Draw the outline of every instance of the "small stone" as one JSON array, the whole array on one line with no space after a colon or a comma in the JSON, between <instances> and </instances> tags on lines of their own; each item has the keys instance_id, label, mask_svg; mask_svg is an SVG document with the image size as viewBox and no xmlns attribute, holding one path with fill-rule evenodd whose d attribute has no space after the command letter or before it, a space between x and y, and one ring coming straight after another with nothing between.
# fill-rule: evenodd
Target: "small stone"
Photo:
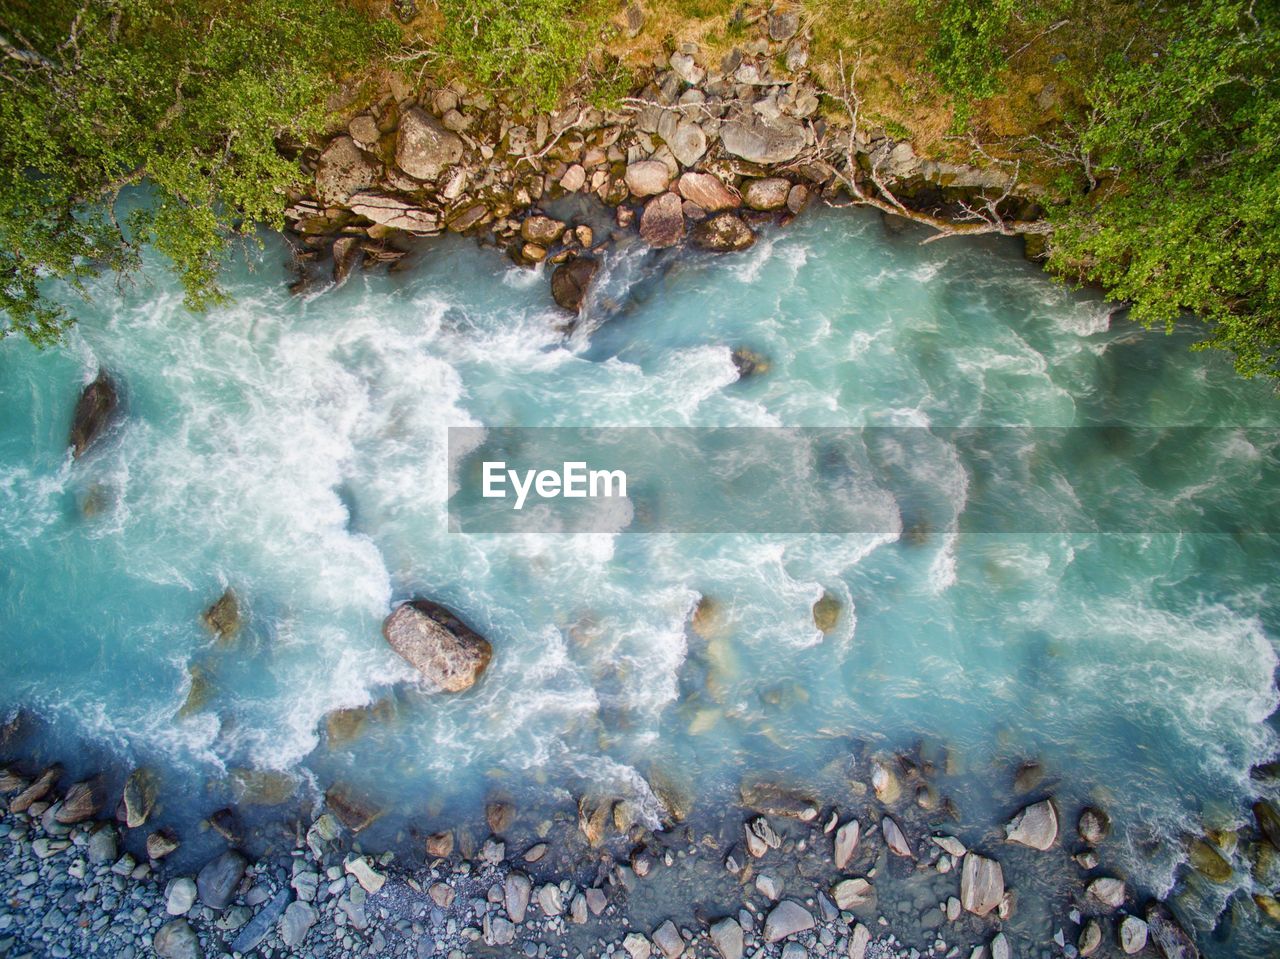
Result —
<instances>
[{"instance_id":1,"label":"small stone","mask_svg":"<svg viewBox=\"0 0 1280 959\"><path fill-rule=\"evenodd\" d=\"M873 895L873 888L870 882L863 878L854 878L840 881L832 888L832 896L838 908L842 910L849 910L865 904L870 901Z\"/></svg>"},{"instance_id":2,"label":"small stone","mask_svg":"<svg viewBox=\"0 0 1280 959\"><path fill-rule=\"evenodd\" d=\"M541 860L545 855L548 848L545 843L539 843L530 847L525 853L523 857L526 862L533 864Z\"/></svg>"},{"instance_id":3,"label":"small stone","mask_svg":"<svg viewBox=\"0 0 1280 959\"><path fill-rule=\"evenodd\" d=\"M197 884L199 899L204 905L216 910L224 909L230 902L247 866L247 861L243 855L233 850L228 850L208 862L197 874Z\"/></svg>"},{"instance_id":4,"label":"small stone","mask_svg":"<svg viewBox=\"0 0 1280 959\"><path fill-rule=\"evenodd\" d=\"M152 940L152 946L157 956L163 959L203 959L204 954L197 935L185 918L176 918L159 927Z\"/></svg>"},{"instance_id":5,"label":"small stone","mask_svg":"<svg viewBox=\"0 0 1280 959\"><path fill-rule=\"evenodd\" d=\"M791 185L790 181L779 177L770 177L750 180L744 185L743 198L745 205L754 210L769 211L780 209L786 205Z\"/></svg>"},{"instance_id":6,"label":"small stone","mask_svg":"<svg viewBox=\"0 0 1280 959\"><path fill-rule=\"evenodd\" d=\"M869 929L861 923L856 923L849 940L848 955L849 959L865 959L867 950L871 937Z\"/></svg>"},{"instance_id":7,"label":"small stone","mask_svg":"<svg viewBox=\"0 0 1280 959\"><path fill-rule=\"evenodd\" d=\"M118 854L118 839L116 829L113 825L104 825L91 833L87 846L87 856L91 864L99 865L115 861Z\"/></svg>"},{"instance_id":8,"label":"small stone","mask_svg":"<svg viewBox=\"0 0 1280 959\"><path fill-rule=\"evenodd\" d=\"M197 897L197 889L196 884L191 878L182 877L171 880L166 891L166 910L170 916L179 916L186 915L194 904Z\"/></svg>"},{"instance_id":9,"label":"small stone","mask_svg":"<svg viewBox=\"0 0 1280 959\"><path fill-rule=\"evenodd\" d=\"M595 887L586 890L584 896L588 907L592 914L598 917L602 914L607 904L607 898L603 890Z\"/></svg>"},{"instance_id":10,"label":"small stone","mask_svg":"<svg viewBox=\"0 0 1280 959\"><path fill-rule=\"evenodd\" d=\"M629 933L623 940L623 948L631 959L650 959L652 952L652 948L647 938L637 933Z\"/></svg>"},{"instance_id":11,"label":"small stone","mask_svg":"<svg viewBox=\"0 0 1280 959\"><path fill-rule=\"evenodd\" d=\"M798 903L792 900L783 900L770 911L764 926L764 939L771 943L780 941L792 935L814 928L815 922L811 913Z\"/></svg>"},{"instance_id":12,"label":"small stone","mask_svg":"<svg viewBox=\"0 0 1280 959\"><path fill-rule=\"evenodd\" d=\"M1148 934L1148 927L1146 922L1135 916L1125 916L1121 921L1118 932L1119 941L1123 952L1128 955L1133 955L1143 950L1147 944Z\"/></svg>"},{"instance_id":13,"label":"small stone","mask_svg":"<svg viewBox=\"0 0 1280 959\"><path fill-rule=\"evenodd\" d=\"M364 857L360 856L347 860L344 865L345 871L354 876L362 888L369 893L377 893L383 886L386 880L384 876L373 869Z\"/></svg>"},{"instance_id":14,"label":"small stone","mask_svg":"<svg viewBox=\"0 0 1280 959\"><path fill-rule=\"evenodd\" d=\"M742 959L744 950L744 938L742 926L734 918L726 918L710 926L709 933L712 943L722 959Z\"/></svg>"},{"instance_id":15,"label":"small stone","mask_svg":"<svg viewBox=\"0 0 1280 959\"><path fill-rule=\"evenodd\" d=\"M971 852L965 856L961 879L961 903L964 909L976 915L985 916L999 905L1004 895L1003 870L998 862Z\"/></svg>"},{"instance_id":16,"label":"small stone","mask_svg":"<svg viewBox=\"0 0 1280 959\"><path fill-rule=\"evenodd\" d=\"M1102 810L1088 806L1082 811L1078 820L1077 828L1081 839L1091 845L1097 845L1105 840L1110 830L1110 819Z\"/></svg>"},{"instance_id":17,"label":"small stone","mask_svg":"<svg viewBox=\"0 0 1280 959\"><path fill-rule=\"evenodd\" d=\"M586 172L583 165L574 163L566 172L560 181L561 188L570 193L576 192L582 189L586 182Z\"/></svg>"},{"instance_id":18,"label":"small stone","mask_svg":"<svg viewBox=\"0 0 1280 959\"><path fill-rule=\"evenodd\" d=\"M881 821L882 833L891 852L901 857L915 859L915 854L901 828L893 818L886 816Z\"/></svg>"},{"instance_id":19,"label":"small stone","mask_svg":"<svg viewBox=\"0 0 1280 959\"><path fill-rule=\"evenodd\" d=\"M426 842L426 848L428 856L434 858L447 858L452 854L454 847L454 837L452 832L443 832L428 836Z\"/></svg>"},{"instance_id":20,"label":"small stone","mask_svg":"<svg viewBox=\"0 0 1280 959\"><path fill-rule=\"evenodd\" d=\"M300 901L311 902L315 900L319 885L319 875L312 871L304 871L292 877L291 886L295 891Z\"/></svg>"},{"instance_id":21,"label":"small stone","mask_svg":"<svg viewBox=\"0 0 1280 959\"><path fill-rule=\"evenodd\" d=\"M667 959L676 959L684 953L684 943L674 922L668 919L655 930L652 937L653 942Z\"/></svg>"},{"instance_id":22,"label":"small stone","mask_svg":"<svg viewBox=\"0 0 1280 959\"><path fill-rule=\"evenodd\" d=\"M1011 948L1007 938L1002 931L995 935L990 944L991 959L1011 959Z\"/></svg>"},{"instance_id":23,"label":"small stone","mask_svg":"<svg viewBox=\"0 0 1280 959\"><path fill-rule=\"evenodd\" d=\"M1115 909L1123 905L1125 898L1125 884L1119 879L1107 877L1102 877L1093 880L1086 888L1086 894L1089 899L1099 904Z\"/></svg>"},{"instance_id":24,"label":"small stone","mask_svg":"<svg viewBox=\"0 0 1280 959\"><path fill-rule=\"evenodd\" d=\"M856 820L852 820L836 829L834 844L834 862L837 869L842 870L846 868L856 852L860 836L860 823Z\"/></svg>"},{"instance_id":25,"label":"small stone","mask_svg":"<svg viewBox=\"0 0 1280 959\"><path fill-rule=\"evenodd\" d=\"M558 916L562 914L564 907L562 893L558 886L549 883L537 888L537 901L543 913L548 916Z\"/></svg>"},{"instance_id":26,"label":"small stone","mask_svg":"<svg viewBox=\"0 0 1280 959\"><path fill-rule=\"evenodd\" d=\"M1091 919L1084 924L1077 941L1077 946L1080 956L1089 957L1098 949L1102 941L1102 929L1097 920Z\"/></svg>"},{"instance_id":27,"label":"small stone","mask_svg":"<svg viewBox=\"0 0 1280 959\"><path fill-rule=\"evenodd\" d=\"M287 906L280 921L280 936L286 947L293 949L302 944L311 928L316 922L318 917L315 908L303 901L294 901Z\"/></svg>"},{"instance_id":28,"label":"small stone","mask_svg":"<svg viewBox=\"0 0 1280 959\"><path fill-rule=\"evenodd\" d=\"M440 882L436 882L431 885L428 890L428 894L434 903L442 909L447 909L452 905L456 894L454 889L446 883Z\"/></svg>"},{"instance_id":29,"label":"small stone","mask_svg":"<svg viewBox=\"0 0 1280 959\"><path fill-rule=\"evenodd\" d=\"M775 901L780 898L782 889L782 884L772 876L765 874L761 874L756 877L755 885L758 891L770 901Z\"/></svg>"}]
</instances>

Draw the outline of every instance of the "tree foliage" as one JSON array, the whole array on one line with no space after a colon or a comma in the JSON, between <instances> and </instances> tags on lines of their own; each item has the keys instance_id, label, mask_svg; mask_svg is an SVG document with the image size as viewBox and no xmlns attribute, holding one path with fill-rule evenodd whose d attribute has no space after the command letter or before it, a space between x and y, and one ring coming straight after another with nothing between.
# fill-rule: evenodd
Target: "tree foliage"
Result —
<instances>
[{"instance_id":1,"label":"tree foliage","mask_svg":"<svg viewBox=\"0 0 1280 959\"><path fill-rule=\"evenodd\" d=\"M0 308L10 319L4 334L21 333L40 344L54 341L72 319L65 310L40 296L42 280L61 277L83 292L83 280L100 270L132 268L142 245L150 242L171 259L193 306L219 298L215 274L228 237L247 234L261 224L280 226L284 190L300 180L300 168L281 143L303 143L323 126L336 77L369 61L384 30L341 2L305 0L9 0L0 29L0 258ZM120 190L145 179L153 188L154 202L138 206L123 223L116 215Z\"/></svg>"},{"instance_id":2,"label":"tree foliage","mask_svg":"<svg viewBox=\"0 0 1280 959\"><path fill-rule=\"evenodd\" d=\"M929 68L953 103L956 127L963 128L967 123L972 102L992 96L1000 90L1000 72L1006 64L1005 44L1017 4L1012 0L916 0L916 16L934 35L927 54Z\"/></svg>"},{"instance_id":3,"label":"tree foliage","mask_svg":"<svg viewBox=\"0 0 1280 959\"><path fill-rule=\"evenodd\" d=\"M1211 325L1205 345L1230 350L1242 375L1280 374L1280 108L1280 7L1243 0L1194 0L1165 5L1151 12L1149 32L1094 82L1087 95L1094 111L1081 140L1103 182L1052 211L1056 229L1051 265L1101 283L1111 297L1130 301L1135 320L1169 327L1187 309Z\"/></svg>"}]
</instances>

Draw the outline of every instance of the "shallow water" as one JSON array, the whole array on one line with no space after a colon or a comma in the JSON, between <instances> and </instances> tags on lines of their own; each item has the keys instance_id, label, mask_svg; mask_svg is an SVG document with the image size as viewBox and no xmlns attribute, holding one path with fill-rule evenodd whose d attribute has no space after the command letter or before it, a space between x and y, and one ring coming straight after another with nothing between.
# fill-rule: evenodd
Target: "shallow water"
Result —
<instances>
[{"instance_id":1,"label":"shallow water","mask_svg":"<svg viewBox=\"0 0 1280 959\"><path fill-rule=\"evenodd\" d=\"M53 755L84 742L163 770L169 820L182 826L226 802L232 769L290 770L318 791L342 780L391 810L383 825L467 816L487 794L575 796L588 790L636 799L651 818L661 811L649 783L667 780L713 808L731 801L745 770L838 792L850 773L865 782L869 752L925 747L950 759L940 786L961 810L961 836L988 837L1019 803L1009 793L1012 768L1038 758L1071 822L1082 801L1103 803L1117 824L1107 859L1155 895L1175 889L1184 833L1243 825L1258 788L1249 768L1275 755L1278 549L1270 536L1178 533L971 535L890 515L889 529L848 536L481 536L447 532L446 426L1280 426L1270 388L1239 380L1219 357L1188 352L1189 335L1142 335L1095 297L1054 286L1006 241L916 243L920 236L887 234L877 216L823 210L774 230L744 255L654 254L626 242L610 253L580 327L566 339L545 276L459 238L431 242L411 271L355 275L342 289L292 299L278 239L229 269L230 305L194 317L157 263L128 291L100 282L66 345L43 353L9 342L0 356L0 604L5 640L0 705L32 705L47 721L42 749ZM430 694L378 633L390 604L417 594L448 604L494 643L495 659L481 685L459 697ZM1223 430L1157 483L1137 469L1114 468L1086 494L1116 502L1213 490L1215 506L1249 527L1261 475L1275 465L1278 447ZM74 463L64 444L77 393L104 366L123 388L123 416L91 453ZM228 584L239 594L248 622L233 647L218 647L199 618ZM1250 889L1247 864L1224 888L1193 883L1188 913L1208 927L1233 891ZM322 730L332 710L382 703L354 740L331 747ZM1237 931L1220 949L1263 955L1269 934L1237 899ZM969 491L962 462L929 480L960 515ZM730 352L743 345L769 358L769 372L739 382ZM843 604L837 628L824 637L810 611L825 589ZM208 703L179 718L195 669L209 688ZM701 636L689 624L700 595L715 601Z\"/></svg>"}]
</instances>

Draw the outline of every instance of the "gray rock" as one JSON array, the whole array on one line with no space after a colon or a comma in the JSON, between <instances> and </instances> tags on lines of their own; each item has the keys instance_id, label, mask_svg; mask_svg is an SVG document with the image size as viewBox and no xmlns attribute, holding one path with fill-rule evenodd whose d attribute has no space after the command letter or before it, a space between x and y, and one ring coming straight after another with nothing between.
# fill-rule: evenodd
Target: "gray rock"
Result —
<instances>
[{"instance_id":1,"label":"gray rock","mask_svg":"<svg viewBox=\"0 0 1280 959\"><path fill-rule=\"evenodd\" d=\"M548 916L560 916L564 908L562 893L557 885L549 883L538 888L537 893L538 904L544 914Z\"/></svg>"},{"instance_id":2,"label":"gray rock","mask_svg":"<svg viewBox=\"0 0 1280 959\"><path fill-rule=\"evenodd\" d=\"M762 873L756 877L755 884L758 891L770 901L776 901L781 897L782 883L774 877L770 875Z\"/></svg>"},{"instance_id":3,"label":"gray rock","mask_svg":"<svg viewBox=\"0 0 1280 959\"><path fill-rule=\"evenodd\" d=\"M352 213L370 220L377 224L416 234L434 234L440 231L440 221L436 215L398 197L371 191L362 191L352 196L347 204Z\"/></svg>"},{"instance_id":4,"label":"gray rock","mask_svg":"<svg viewBox=\"0 0 1280 959\"><path fill-rule=\"evenodd\" d=\"M911 846L902 830L894 819L886 815L881 822L882 833L891 852L903 858L916 858Z\"/></svg>"},{"instance_id":5,"label":"gray rock","mask_svg":"<svg viewBox=\"0 0 1280 959\"><path fill-rule=\"evenodd\" d=\"M197 895L196 883L188 877L180 877L171 881L166 890L166 910L170 916L182 916L187 914L196 901Z\"/></svg>"},{"instance_id":6,"label":"gray rock","mask_svg":"<svg viewBox=\"0 0 1280 959\"><path fill-rule=\"evenodd\" d=\"M853 928L849 941L848 952L848 959L865 959L867 948L871 940L871 936L867 927L861 923L857 923Z\"/></svg>"},{"instance_id":7,"label":"gray rock","mask_svg":"<svg viewBox=\"0 0 1280 959\"><path fill-rule=\"evenodd\" d=\"M492 651L490 644L463 623L447 608L426 600L415 600L399 605L384 621L383 634L392 649L417 669L426 678L445 692L461 692L473 686L490 662Z\"/></svg>"},{"instance_id":8,"label":"gray rock","mask_svg":"<svg viewBox=\"0 0 1280 959\"><path fill-rule=\"evenodd\" d=\"M289 893L287 889L281 889L246 923L231 944L232 950L243 955L248 954L259 945L271 931L289 903Z\"/></svg>"},{"instance_id":9,"label":"gray rock","mask_svg":"<svg viewBox=\"0 0 1280 959\"><path fill-rule=\"evenodd\" d=\"M1077 940L1077 946L1080 956L1089 957L1098 949L1102 941L1102 930L1098 920L1090 919L1085 924L1081 931Z\"/></svg>"},{"instance_id":10,"label":"gray rock","mask_svg":"<svg viewBox=\"0 0 1280 959\"><path fill-rule=\"evenodd\" d=\"M486 944L492 946L503 946L513 944L515 937L516 929L512 922L500 916L492 915L485 915L483 922L483 939Z\"/></svg>"},{"instance_id":11,"label":"gray rock","mask_svg":"<svg viewBox=\"0 0 1280 959\"><path fill-rule=\"evenodd\" d=\"M773 42L784 42L791 39L798 31L800 23L799 10L785 10L770 14L767 21L769 37Z\"/></svg>"},{"instance_id":12,"label":"gray rock","mask_svg":"<svg viewBox=\"0 0 1280 959\"><path fill-rule=\"evenodd\" d=\"M669 62L672 69L683 82L691 86L698 86L706 76L706 71L697 64L693 56L684 53L678 52L671 55Z\"/></svg>"},{"instance_id":13,"label":"gray rock","mask_svg":"<svg viewBox=\"0 0 1280 959\"><path fill-rule=\"evenodd\" d=\"M1156 945L1164 959L1199 959L1200 954L1193 940L1171 915L1166 907L1159 903L1151 903L1145 913L1149 937Z\"/></svg>"},{"instance_id":14,"label":"gray rock","mask_svg":"<svg viewBox=\"0 0 1280 959\"><path fill-rule=\"evenodd\" d=\"M589 909L593 915L598 916L603 912L607 904L607 899L603 890L598 888L593 887L586 890L584 895Z\"/></svg>"},{"instance_id":15,"label":"gray rock","mask_svg":"<svg viewBox=\"0 0 1280 959\"><path fill-rule=\"evenodd\" d=\"M100 370L96 378L84 388L75 408L69 441L74 457L79 459L110 423L118 404L118 399L115 387L104 371ZM50 791L61 770L51 773L47 770L38 781L14 799L10 808L15 811L23 811Z\"/></svg>"},{"instance_id":16,"label":"gray rock","mask_svg":"<svg viewBox=\"0 0 1280 959\"><path fill-rule=\"evenodd\" d=\"M669 918L657 928L652 935L653 942L667 959L676 959L683 954L685 945L677 927Z\"/></svg>"},{"instance_id":17,"label":"gray rock","mask_svg":"<svg viewBox=\"0 0 1280 959\"><path fill-rule=\"evenodd\" d=\"M712 943L722 959L742 959L744 950L744 937L742 928L734 918L726 918L710 926L709 933Z\"/></svg>"},{"instance_id":18,"label":"gray rock","mask_svg":"<svg viewBox=\"0 0 1280 959\"><path fill-rule=\"evenodd\" d=\"M794 934L814 928L815 922L811 913L797 902L788 899L782 901L770 911L764 925L764 937L766 941L772 943L780 941Z\"/></svg>"},{"instance_id":19,"label":"gray rock","mask_svg":"<svg viewBox=\"0 0 1280 959\"><path fill-rule=\"evenodd\" d=\"M1113 909L1119 908L1125 901L1125 886L1122 880L1109 877L1100 877L1090 882L1086 888L1086 895L1090 900Z\"/></svg>"},{"instance_id":20,"label":"gray rock","mask_svg":"<svg viewBox=\"0 0 1280 959\"><path fill-rule=\"evenodd\" d=\"M317 895L320 877L315 871L304 871L292 877L291 885L300 900L306 902L313 902Z\"/></svg>"},{"instance_id":21,"label":"gray rock","mask_svg":"<svg viewBox=\"0 0 1280 959\"><path fill-rule=\"evenodd\" d=\"M784 947L781 954L781 959L807 959L809 954L807 949L801 944L797 942L789 942Z\"/></svg>"},{"instance_id":22,"label":"gray rock","mask_svg":"<svg viewBox=\"0 0 1280 959\"><path fill-rule=\"evenodd\" d=\"M321 202L327 205L344 204L354 194L374 184L378 178L381 169L363 153L350 136L338 136L328 144L318 160L315 174L316 192Z\"/></svg>"},{"instance_id":23,"label":"gray rock","mask_svg":"<svg viewBox=\"0 0 1280 959\"><path fill-rule=\"evenodd\" d=\"M118 854L118 841L116 827L108 824L99 828L90 835L87 846L87 855L90 863L96 865L114 862Z\"/></svg>"},{"instance_id":24,"label":"gray rock","mask_svg":"<svg viewBox=\"0 0 1280 959\"><path fill-rule=\"evenodd\" d=\"M768 165L784 163L795 159L804 149L807 142L804 126L797 121L784 118L770 120L753 115L735 117L722 125L720 132L723 147L728 153L753 163Z\"/></svg>"},{"instance_id":25,"label":"gray rock","mask_svg":"<svg viewBox=\"0 0 1280 959\"><path fill-rule=\"evenodd\" d=\"M505 878L503 886L504 907L512 921L518 924L524 921L531 894L532 884L528 877L520 873L512 872Z\"/></svg>"},{"instance_id":26,"label":"gray rock","mask_svg":"<svg viewBox=\"0 0 1280 959\"><path fill-rule=\"evenodd\" d=\"M1052 800L1045 800L1024 808L1005 826L1006 840L1018 844L1042 851L1048 850L1056 843L1058 832L1058 819Z\"/></svg>"},{"instance_id":27,"label":"gray rock","mask_svg":"<svg viewBox=\"0 0 1280 959\"><path fill-rule=\"evenodd\" d=\"M654 196L664 193L669 187L671 176L667 165L658 160L646 159L627 165L624 177L626 184L633 196L640 197Z\"/></svg>"},{"instance_id":28,"label":"gray rock","mask_svg":"<svg viewBox=\"0 0 1280 959\"><path fill-rule=\"evenodd\" d=\"M240 881L244 874L247 864L245 857L235 850L228 850L208 862L197 874L197 884L199 899L205 905L218 910L224 909L230 902Z\"/></svg>"},{"instance_id":29,"label":"gray rock","mask_svg":"<svg viewBox=\"0 0 1280 959\"><path fill-rule=\"evenodd\" d=\"M623 948L631 959L650 959L652 952L652 948L647 938L637 933L630 933L623 938Z\"/></svg>"},{"instance_id":30,"label":"gray rock","mask_svg":"<svg viewBox=\"0 0 1280 959\"><path fill-rule=\"evenodd\" d=\"M376 143L380 135L375 118L368 114L360 114L350 120L348 124L348 132L357 143L367 146Z\"/></svg>"},{"instance_id":31,"label":"gray rock","mask_svg":"<svg viewBox=\"0 0 1280 959\"><path fill-rule=\"evenodd\" d=\"M706 154L708 143L706 134L698 124L688 119L681 119L677 125L671 136L664 138L677 161L684 167L693 167Z\"/></svg>"},{"instance_id":32,"label":"gray rock","mask_svg":"<svg viewBox=\"0 0 1280 959\"><path fill-rule=\"evenodd\" d=\"M673 192L666 192L652 199L647 203L641 216L640 229L641 236L652 248L664 248L677 245L684 238L684 225L683 212L680 195Z\"/></svg>"},{"instance_id":33,"label":"gray rock","mask_svg":"<svg viewBox=\"0 0 1280 959\"><path fill-rule=\"evenodd\" d=\"M839 881L832 889L832 896L838 908L842 910L849 910L865 904L870 901L874 894L873 888L870 882L863 878L854 878Z\"/></svg>"},{"instance_id":34,"label":"gray rock","mask_svg":"<svg viewBox=\"0 0 1280 959\"><path fill-rule=\"evenodd\" d=\"M73 785L67 792L53 817L58 824L67 825L78 823L91 818L99 811L100 803L96 796L93 785L88 782L81 782Z\"/></svg>"},{"instance_id":35,"label":"gray rock","mask_svg":"<svg viewBox=\"0 0 1280 959\"><path fill-rule=\"evenodd\" d=\"M770 177L750 180L745 184L743 192L744 203L751 209L762 211L770 211L780 209L786 205L791 185L790 181L780 177Z\"/></svg>"},{"instance_id":36,"label":"gray rock","mask_svg":"<svg viewBox=\"0 0 1280 959\"><path fill-rule=\"evenodd\" d=\"M752 857L759 858L763 857L769 849L778 849L781 845L781 839L765 817L757 817L745 825L745 835L747 850Z\"/></svg>"},{"instance_id":37,"label":"gray rock","mask_svg":"<svg viewBox=\"0 0 1280 959\"><path fill-rule=\"evenodd\" d=\"M1105 840L1110 830L1110 821L1106 813L1099 809L1092 807L1087 807L1081 812L1077 825L1079 836L1085 842L1091 845L1097 845Z\"/></svg>"},{"instance_id":38,"label":"gray rock","mask_svg":"<svg viewBox=\"0 0 1280 959\"><path fill-rule=\"evenodd\" d=\"M185 918L176 918L159 927L152 940L152 948L161 959L203 959L204 953L197 935Z\"/></svg>"},{"instance_id":39,"label":"gray rock","mask_svg":"<svg viewBox=\"0 0 1280 959\"><path fill-rule=\"evenodd\" d=\"M1007 938L1002 931L995 935L990 944L991 959L1011 959L1011 948Z\"/></svg>"},{"instance_id":40,"label":"gray rock","mask_svg":"<svg viewBox=\"0 0 1280 959\"><path fill-rule=\"evenodd\" d=\"M1148 934L1147 924L1141 919L1135 916L1125 916L1120 923L1118 931L1118 938L1122 951L1128 955L1133 955L1143 950L1147 944Z\"/></svg>"},{"instance_id":41,"label":"gray rock","mask_svg":"<svg viewBox=\"0 0 1280 959\"><path fill-rule=\"evenodd\" d=\"M458 134L448 130L432 116L418 107L412 107L401 116L396 145L396 164L404 172L418 180L435 180L445 169L461 161L464 145Z\"/></svg>"},{"instance_id":42,"label":"gray rock","mask_svg":"<svg viewBox=\"0 0 1280 959\"><path fill-rule=\"evenodd\" d=\"M318 917L316 911L311 905L300 901L294 901L287 906L280 920L280 936L286 947L292 949L302 944Z\"/></svg>"},{"instance_id":43,"label":"gray rock","mask_svg":"<svg viewBox=\"0 0 1280 959\"><path fill-rule=\"evenodd\" d=\"M573 897L569 908L570 920L574 923L580 925L585 924L588 920L588 908L585 896L581 892Z\"/></svg>"},{"instance_id":44,"label":"gray rock","mask_svg":"<svg viewBox=\"0 0 1280 959\"><path fill-rule=\"evenodd\" d=\"M985 916L999 905L1004 895L1003 872L999 862L981 856L971 852L965 857L961 878L961 903L965 910L980 916Z\"/></svg>"}]
</instances>

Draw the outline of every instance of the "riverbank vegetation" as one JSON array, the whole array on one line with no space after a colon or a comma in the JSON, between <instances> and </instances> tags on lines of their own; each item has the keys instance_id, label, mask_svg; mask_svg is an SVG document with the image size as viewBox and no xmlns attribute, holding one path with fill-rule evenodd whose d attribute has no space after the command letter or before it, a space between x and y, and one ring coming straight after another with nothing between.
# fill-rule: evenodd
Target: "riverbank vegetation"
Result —
<instances>
[{"instance_id":1,"label":"riverbank vegetation","mask_svg":"<svg viewBox=\"0 0 1280 959\"><path fill-rule=\"evenodd\" d=\"M172 259L195 307L217 299L217 266L230 238L278 224L287 189L305 181L298 150L341 116L360 84L376 86L396 71L412 85L447 76L545 111L572 93L613 104L680 43L696 42L708 62L757 36L772 8L733 0L555 0L322 3L315 0L27 0L5 16L0 105L0 302L14 331L51 343L72 317L42 294L42 278L59 277L75 285L91 272L135 266L140 243L151 242ZM1204 344L1229 350L1243 375L1280 375L1280 273L1272 269L1280 244L1280 13L1270 4L1192 0L1151 5L1122 1L919 0L895 7L858 0L806 0L795 9L811 36L808 67L828 89L840 89L842 64L859 61L863 116L925 155L960 162L1016 164L1021 181L1040 194L1055 228L1049 267L1070 281L1092 282L1131 305L1134 319L1159 328L1192 311L1208 326ZM120 222L114 212L120 190L146 178L160 201ZM841 122L834 103L827 120Z\"/></svg>"}]
</instances>

